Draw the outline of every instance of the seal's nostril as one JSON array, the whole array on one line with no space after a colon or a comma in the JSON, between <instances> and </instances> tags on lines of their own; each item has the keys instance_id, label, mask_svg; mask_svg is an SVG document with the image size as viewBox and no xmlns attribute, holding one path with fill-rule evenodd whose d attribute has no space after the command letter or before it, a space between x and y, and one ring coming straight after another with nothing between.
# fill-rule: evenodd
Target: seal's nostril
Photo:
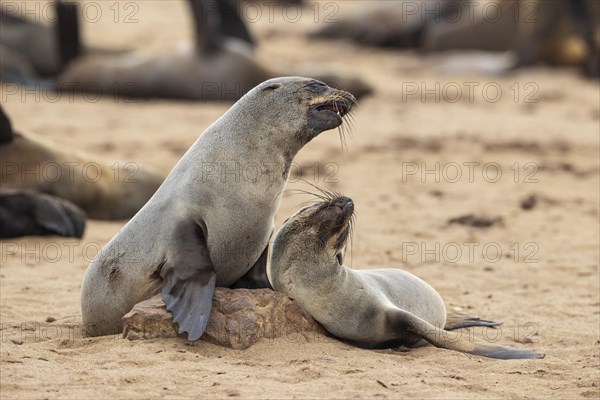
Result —
<instances>
[{"instance_id":1,"label":"seal's nostril","mask_svg":"<svg viewBox=\"0 0 600 400\"><path fill-rule=\"evenodd\" d=\"M346 209L353 208L354 206L352 199L345 197L339 199L339 203L342 208Z\"/></svg>"},{"instance_id":2,"label":"seal's nostril","mask_svg":"<svg viewBox=\"0 0 600 400\"><path fill-rule=\"evenodd\" d=\"M344 210L347 211L353 211L354 207L352 200L348 200L344 206Z\"/></svg>"}]
</instances>

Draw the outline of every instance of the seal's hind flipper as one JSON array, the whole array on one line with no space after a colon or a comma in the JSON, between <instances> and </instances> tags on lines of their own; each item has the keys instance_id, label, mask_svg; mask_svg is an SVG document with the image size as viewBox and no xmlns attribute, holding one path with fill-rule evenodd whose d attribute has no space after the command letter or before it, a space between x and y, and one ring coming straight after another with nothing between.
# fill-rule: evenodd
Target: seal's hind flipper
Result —
<instances>
[{"instance_id":1,"label":"seal's hind flipper","mask_svg":"<svg viewBox=\"0 0 600 400\"><path fill-rule=\"evenodd\" d=\"M0 144L12 142L14 136L10 120L6 114L5 114L3 109L0 104Z\"/></svg>"},{"instance_id":2,"label":"seal's hind flipper","mask_svg":"<svg viewBox=\"0 0 600 400\"><path fill-rule=\"evenodd\" d=\"M480 319L479 317L471 316L467 314L457 312L453 312L448 314L446 324L443 330L449 331L453 330L466 328L479 326L488 327L495 327L503 324L498 322Z\"/></svg>"},{"instance_id":3,"label":"seal's hind flipper","mask_svg":"<svg viewBox=\"0 0 600 400\"><path fill-rule=\"evenodd\" d=\"M239 12L241 11L239 2L226 0L224 1L219 1L218 4L222 27L223 36L236 38L246 42L248 44L254 48L256 46L256 42L247 27Z\"/></svg>"},{"instance_id":4,"label":"seal's hind flipper","mask_svg":"<svg viewBox=\"0 0 600 400\"><path fill-rule=\"evenodd\" d=\"M0 189L0 238L12 238L26 236L56 235L61 236L82 238L85 227L86 217L83 211L68 201L57 197L28 190L22 190Z\"/></svg>"},{"instance_id":5,"label":"seal's hind flipper","mask_svg":"<svg viewBox=\"0 0 600 400\"><path fill-rule=\"evenodd\" d=\"M246 289L273 289L273 288L268 279L266 272L266 268L268 257L268 245L264 250L260 257L248 272L229 287L235 289L243 288Z\"/></svg>"},{"instance_id":6,"label":"seal's hind flipper","mask_svg":"<svg viewBox=\"0 0 600 400\"><path fill-rule=\"evenodd\" d=\"M254 46L254 40L248 30L246 25L238 13L239 3L222 0L189 0L190 5L195 28L195 37L196 47L198 51L206 53L216 52L221 50L223 42L227 37L232 37L240 39L248 43L249 45Z\"/></svg>"},{"instance_id":7,"label":"seal's hind flipper","mask_svg":"<svg viewBox=\"0 0 600 400\"><path fill-rule=\"evenodd\" d=\"M476 346L470 353L481 356L494 359L542 359L546 356L538 353L533 350L521 348L498 346L483 345L481 346Z\"/></svg>"},{"instance_id":8,"label":"seal's hind flipper","mask_svg":"<svg viewBox=\"0 0 600 400\"><path fill-rule=\"evenodd\" d=\"M532 350L483 344L478 341L465 338L456 332L451 332L437 327L407 311L397 308L390 311L388 315L389 322L397 332L411 333L419 336L435 346L438 347L495 359L537 359L544 358L544 355L538 353Z\"/></svg>"},{"instance_id":9,"label":"seal's hind flipper","mask_svg":"<svg viewBox=\"0 0 600 400\"><path fill-rule=\"evenodd\" d=\"M78 20L79 10L77 3L65 3L61 1L56 1L55 4L57 17L58 21L56 29L57 29L58 42L61 59L61 68L64 68L69 62L78 57L81 53L81 39L79 19Z\"/></svg>"},{"instance_id":10,"label":"seal's hind flipper","mask_svg":"<svg viewBox=\"0 0 600 400\"><path fill-rule=\"evenodd\" d=\"M173 321L179 325L179 333L187 332L189 341L196 341L201 337L208 323L212 304L212 300L216 284L216 275L209 254L204 232L199 224L192 222L177 226L177 252L171 255L167 254L167 260L161 269L160 273L164 281L162 296L167 308L173 315Z\"/></svg>"}]
</instances>

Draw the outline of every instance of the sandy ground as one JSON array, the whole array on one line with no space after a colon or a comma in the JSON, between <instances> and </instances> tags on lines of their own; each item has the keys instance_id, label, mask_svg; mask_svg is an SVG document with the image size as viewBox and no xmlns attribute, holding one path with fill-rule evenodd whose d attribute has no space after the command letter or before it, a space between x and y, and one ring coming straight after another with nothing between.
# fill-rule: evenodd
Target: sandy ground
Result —
<instances>
[{"instance_id":1,"label":"sandy ground","mask_svg":"<svg viewBox=\"0 0 600 400\"><path fill-rule=\"evenodd\" d=\"M360 75L377 89L375 95L362 101L355 111L354 137L343 151L336 132L326 132L303 149L295 160L304 180L343 192L354 199L359 215L348 262L355 268L389 267L406 269L426 280L443 295L448 307L505 323L499 330L473 334L501 344L538 349L547 356L542 360L495 361L430 347L405 352L360 350L330 338L298 335L262 342L245 351L236 351L201 342L191 346L180 340L127 341L119 336L83 339L77 330L81 322L79 296L81 279L89 261L126 221L89 222L84 239L34 238L1 242L1 328L0 375L1 398L224 398L600 398L599 197L599 90L597 84L581 79L575 71L538 68L507 77L442 74L436 64L440 59L426 59L414 54L356 48L350 44L310 42L298 34L315 28L311 17L294 24L263 19L250 27L260 40L258 57L281 71L302 62ZM134 162L167 173L201 132L227 109L230 105L156 101L125 103L106 98L94 103L66 96L55 102L22 93L1 99L16 128L35 132L69 148L80 149L107 159ZM86 41L107 46L163 46L186 37L189 26L181 2L139 2L138 24L115 23L107 14L96 23L86 25ZM459 85L464 93L457 102L407 94L408 84L435 90L437 82L442 91ZM449 219L472 213L503 220L489 229L480 229L448 224ZM286 196L276 217L278 225L307 198ZM532 210L522 210L520 201L533 194L539 199ZM307 187L294 179L287 189ZM467 85L478 82L470 101ZM494 86L500 87L503 95L495 101ZM481 92L486 83L490 93Z\"/></svg>"}]
</instances>

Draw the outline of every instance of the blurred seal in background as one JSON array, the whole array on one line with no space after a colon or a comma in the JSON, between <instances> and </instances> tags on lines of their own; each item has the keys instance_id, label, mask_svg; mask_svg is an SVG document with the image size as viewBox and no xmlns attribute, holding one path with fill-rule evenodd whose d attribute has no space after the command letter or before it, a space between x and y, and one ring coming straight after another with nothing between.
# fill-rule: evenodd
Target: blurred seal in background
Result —
<instances>
[{"instance_id":1,"label":"blurred seal in background","mask_svg":"<svg viewBox=\"0 0 600 400\"><path fill-rule=\"evenodd\" d=\"M0 105L0 184L3 189L30 190L55 196L70 201L85 211L88 217L95 219L124 219L132 217L148 200L158 188L163 180L162 176L150 170L143 168L132 162L117 163L100 160L80 152L66 150L32 133L14 130L8 117Z\"/></svg>"}]
</instances>

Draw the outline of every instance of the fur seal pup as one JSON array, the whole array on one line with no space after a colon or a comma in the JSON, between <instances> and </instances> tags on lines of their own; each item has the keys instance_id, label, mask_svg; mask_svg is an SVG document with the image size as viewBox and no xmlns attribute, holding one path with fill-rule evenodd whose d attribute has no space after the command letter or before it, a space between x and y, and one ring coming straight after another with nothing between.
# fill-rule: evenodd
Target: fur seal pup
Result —
<instances>
[{"instance_id":1,"label":"fur seal pup","mask_svg":"<svg viewBox=\"0 0 600 400\"><path fill-rule=\"evenodd\" d=\"M426 341L435 346L491 358L506 359L543 357L531 350L481 344L461 337L458 333L442 329L446 323L446 311L443 300L437 292L425 282L408 272L396 269L353 270L343 265L344 249L352 228L351 222L354 210L352 199L334 194L327 194L320 203L301 209L286 221L278 232L273 245L271 262L268 275L274 289L288 295L299 303L303 309L319 322L333 335L363 346L390 345L403 345L414 346Z\"/></svg>"},{"instance_id":2,"label":"fur seal pup","mask_svg":"<svg viewBox=\"0 0 600 400\"><path fill-rule=\"evenodd\" d=\"M84 210L88 217L95 219L123 219L132 217L154 193L163 181L163 176L144 168L139 168L133 163L111 163L96 159L83 153L66 151L36 135L13 130L9 119L0 105L0 184L2 188L21 190L31 190L59 197L73 203Z\"/></svg>"},{"instance_id":3,"label":"fur seal pup","mask_svg":"<svg viewBox=\"0 0 600 400\"><path fill-rule=\"evenodd\" d=\"M274 229L274 214L279 205L295 154L306 144L322 132L340 126L356 101L352 94L331 88L313 78L285 77L266 81L250 91L204 132L177 164L153 197L104 248L88 268L83 279L81 295L82 315L87 335L96 336L117 333L122 330L121 318L137 303L162 292L162 298L182 333L187 331L190 342L199 339L207 325L215 286L229 287L241 278L249 278L246 287L269 287L265 272L268 252L268 243Z\"/></svg>"}]
</instances>

